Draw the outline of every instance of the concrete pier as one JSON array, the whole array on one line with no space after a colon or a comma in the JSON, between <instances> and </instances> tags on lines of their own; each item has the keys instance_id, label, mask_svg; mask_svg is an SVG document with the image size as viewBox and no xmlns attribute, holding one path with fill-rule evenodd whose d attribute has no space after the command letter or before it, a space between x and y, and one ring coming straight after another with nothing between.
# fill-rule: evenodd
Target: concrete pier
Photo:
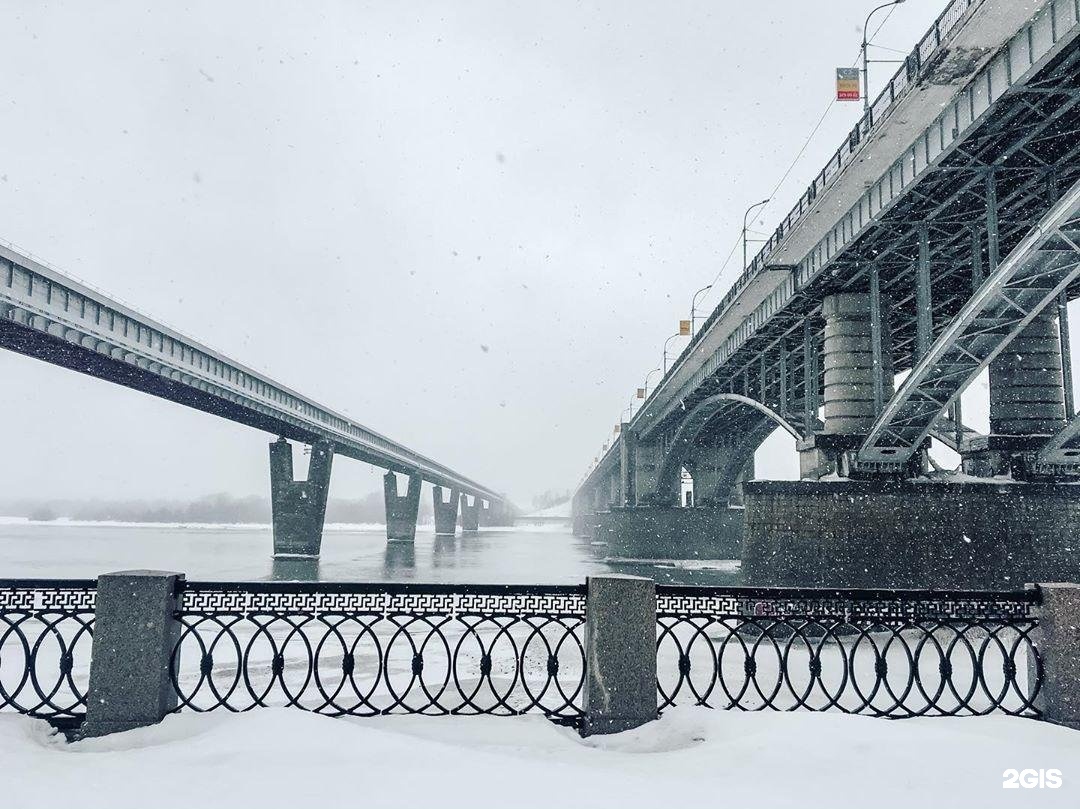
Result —
<instances>
[{"instance_id":1,"label":"concrete pier","mask_svg":"<svg viewBox=\"0 0 1080 809\"><path fill-rule=\"evenodd\" d=\"M449 500L443 500L444 488L435 484L432 489L433 497L433 505L436 536L454 536L456 532L456 526L458 514L459 494L455 489L449 489Z\"/></svg>"},{"instance_id":2,"label":"concrete pier","mask_svg":"<svg viewBox=\"0 0 1080 809\"><path fill-rule=\"evenodd\" d=\"M754 481L746 484L746 537L742 571L747 585L878 588L1019 589L1028 581L1080 581L1080 487L1067 484L1013 482L849 481Z\"/></svg>"},{"instance_id":3,"label":"concrete pier","mask_svg":"<svg viewBox=\"0 0 1080 809\"><path fill-rule=\"evenodd\" d=\"M320 441L312 446L307 481L296 481L293 477L293 448L285 439L278 439L269 446L270 460L271 496L274 556L319 556L333 456L330 442Z\"/></svg>"},{"instance_id":4,"label":"concrete pier","mask_svg":"<svg viewBox=\"0 0 1080 809\"><path fill-rule=\"evenodd\" d=\"M595 541L606 543L603 551L607 556L626 559L742 559L744 511L740 508L714 507L638 507L618 509L597 513L592 520Z\"/></svg>"},{"instance_id":5,"label":"concrete pier","mask_svg":"<svg viewBox=\"0 0 1080 809\"><path fill-rule=\"evenodd\" d=\"M468 501L470 496L463 494L460 497L461 524L463 533L474 533L478 531L479 527L479 515L481 504L481 498L472 495L472 504L470 505Z\"/></svg>"},{"instance_id":6,"label":"concrete pier","mask_svg":"<svg viewBox=\"0 0 1080 809\"><path fill-rule=\"evenodd\" d=\"M384 492L387 535L388 540L403 540L412 541L415 537L422 481L419 476L409 476L406 495L398 495L396 474L388 471L384 477Z\"/></svg>"}]
</instances>

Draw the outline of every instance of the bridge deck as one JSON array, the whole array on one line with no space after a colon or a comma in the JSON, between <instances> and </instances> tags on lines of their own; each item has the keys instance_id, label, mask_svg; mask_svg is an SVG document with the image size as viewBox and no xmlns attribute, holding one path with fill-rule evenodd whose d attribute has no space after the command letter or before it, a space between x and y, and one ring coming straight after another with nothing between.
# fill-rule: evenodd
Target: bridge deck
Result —
<instances>
[{"instance_id":1,"label":"bridge deck","mask_svg":"<svg viewBox=\"0 0 1080 809\"><path fill-rule=\"evenodd\" d=\"M328 439L337 453L406 474L418 474L422 479L494 501L502 501L504 496L368 428L167 327L9 247L0 245L0 346L304 443Z\"/></svg>"}]
</instances>

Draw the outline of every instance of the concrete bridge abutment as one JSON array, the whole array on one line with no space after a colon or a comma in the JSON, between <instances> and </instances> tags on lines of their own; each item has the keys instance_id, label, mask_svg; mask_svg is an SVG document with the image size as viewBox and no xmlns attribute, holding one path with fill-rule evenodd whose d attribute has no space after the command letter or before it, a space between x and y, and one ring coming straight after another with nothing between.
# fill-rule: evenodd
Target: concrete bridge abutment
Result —
<instances>
[{"instance_id":1,"label":"concrete bridge abutment","mask_svg":"<svg viewBox=\"0 0 1080 809\"><path fill-rule=\"evenodd\" d=\"M269 444L270 462L272 523L274 556L299 556L316 557L320 554L321 543L333 456L333 449L328 441L320 441L312 444L307 481L296 481L293 477L293 447L283 438Z\"/></svg>"},{"instance_id":2,"label":"concrete bridge abutment","mask_svg":"<svg viewBox=\"0 0 1080 809\"><path fill-rule=\"evenodd\" d=\"M399 495L396 474L391 471L384 474L384 491L387 538L391 540L404 540L411 541L415 539L416 527L422 483L421 477L414 475L409 476L407 489L405 495Z\"/></svg>"}]
</instances>

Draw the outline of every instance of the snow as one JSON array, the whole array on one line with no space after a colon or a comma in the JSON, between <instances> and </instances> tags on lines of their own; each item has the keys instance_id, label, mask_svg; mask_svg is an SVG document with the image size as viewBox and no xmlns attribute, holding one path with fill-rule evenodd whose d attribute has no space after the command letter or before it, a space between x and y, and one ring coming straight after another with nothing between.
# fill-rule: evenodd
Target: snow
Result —
<instances>
[{"instance_id":1,"label":"snow","mask_svg":"<svg viewBox=\"0 0 1080 809\"><path fill-rule=\"evenodd\" d=\"M7 807L77 804L85 809L134 807L301 806L530 807L583 806L657 809L664 806L847 807L1051 807L1080 805L1080 732L1033 721L1001 716L897 721L821 713L743 713L681 707L667 712L661 720L624 734L580 740L574 731L552 725L540 717L382 717L371 719L332 719L291 709L264 709L246 713L178 714L158 726L68 745L43 722L12 715L0 716L0 792ZM1060 789L1002 789L1002 773L1008 768L1060 769L1064 783Z\"/></svg>"}]
</instances>

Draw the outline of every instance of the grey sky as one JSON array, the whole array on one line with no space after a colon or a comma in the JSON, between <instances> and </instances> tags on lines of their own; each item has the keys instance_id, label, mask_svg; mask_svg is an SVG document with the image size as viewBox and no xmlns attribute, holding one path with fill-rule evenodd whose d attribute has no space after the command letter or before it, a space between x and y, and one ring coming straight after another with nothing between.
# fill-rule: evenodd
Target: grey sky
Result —
<instances>
[{"instance_id":1,"label":"grey sky","mask_svg":"<svg viewBox=\"0 0 1080 809\"><path fill-rule=\"evenodd\" d=\"M0 236L271 376L526 503L537 490L574 485L689 307L690 293L713 279L734 242L745 206L769 193L830 101L834 67L854 62L869 1L837 0L716 1L656 3L158 3L7 3L0 14L5 66L0 86ZM268 480L265 434L3 351L0 408L7 460L0 472L6 495L186 497L213 491L264 492ZM857 118L860 104L836 104L760 227L772 228ZM877 38L881 44L907 51L940 11L942 0L910 0L896 10ZM355 496L378 487L378 472L343 459L335 466L334 495ZM714 304L738 271L736 255L704 307Z\"/></svg>"}]
</instances>

